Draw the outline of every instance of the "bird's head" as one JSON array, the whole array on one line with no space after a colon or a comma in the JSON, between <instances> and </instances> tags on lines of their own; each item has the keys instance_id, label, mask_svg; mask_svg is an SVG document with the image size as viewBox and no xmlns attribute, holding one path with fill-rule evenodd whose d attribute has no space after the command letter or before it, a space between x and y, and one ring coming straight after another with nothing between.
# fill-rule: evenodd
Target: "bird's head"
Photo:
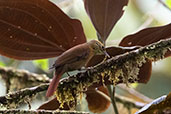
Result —
<instances>
[{"instance_id":1,"label":"bird's head","mask_svg":"<svg viewBox=\"0 0 171 114\"><path fill-rule=\"evenodd\" d=\"M110 57L108 53L107 53L105 48L103 44L99 41L95 40L91 40L91 41L87 43L91 46L90 47L93 51L95 55L103 55L103 54L107 56L108 57Z\"/></svg>"}]
</instances>

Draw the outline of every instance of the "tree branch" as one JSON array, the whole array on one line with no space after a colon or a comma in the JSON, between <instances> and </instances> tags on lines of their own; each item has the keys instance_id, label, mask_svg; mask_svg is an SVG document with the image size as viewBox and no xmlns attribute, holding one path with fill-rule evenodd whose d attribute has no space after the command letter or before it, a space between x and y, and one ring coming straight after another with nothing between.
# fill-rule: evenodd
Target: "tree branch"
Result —
<instances>
[{"instance_id":1,"label":"tree branch","mask_svg":"<svg viewBox=\"0 0 171 114\"><path fill-rule=\"evenodd\" d=\"M74 111L55 111L41 110L35 110L37 111L33 110L19 110L15 109L17 110L13 109L15 110L0 110L0 113L3 114L90 114L88 112L84 112Z\"/></svg>"},{"instance_id":2,"label":"tree branch","mask_svg":"<svg viewBox=\"0 0 171 114\"><path fill-rule=\"evenodd\" d=\"M6 107L9 108L16 108L19 104L19 103L23 102L23 101L35 96L37 93L47 90L49 84L41 84L41 85L30 88L23 89L18 91L7 94L5 96L1 96L0 99L0 104L1 104Z\"/></svg>"},{"instance_id":3,"label":"tree branch","mask_svg":"<svg viewBox=\"0 0 171 114\"><path fill-rule=\"evenodd\" d=\"M42 74L43 75L27 72L29 71L24 70L20 70L12 68L10 68L0 67L0 75L4 81L5 79L7 90L7 94L9 90L11 91L21 89L28 87L32 87L38 85L42 83L49 83L50 81L50 80L46 75Z\"/></svg>"},{"instance_id":4,"label":"tree branch","mask_svg":"<svg viewBox=\"0 0 171 114\"><path fill-rule=\"evenodd\" d=\"M107 85L111 84L115 85L119 83L125 83L125 84L137 82L138 81L138 77L137 76L139 72L139 68L146 62L146 60L156 61L164 58L165 53L169 50L170 52L171 48L171 38L169 39L163 40L141 48L137 49L137 50L114 57L104 62L99 64L91 69L89 69L86 71L78 74L74 76L68 77L59 82L60 83L56 92L56 94L58 101L62 104L64 103L75 102L80 93L84 91L88 88L92 86L97 87L102 86L103 84Z\"/></svg>"},{"instance_id":5,"label":"tree branch","mask_svg":"<svg viewBox=\"0 0 171 114\"><path fill-rule=\"evenodd\" d=\"M77 74L66 78L60 81L60 83L56 92L57 97L58 101L62 104L65 103L76 102L76 98L83 92L90 87L98 87L104 84L106 85L113 84L115 85L119 83L133 83L137 81L138 77L137 76L139 72L139 68L143 65L142 64L146 62L146 59L153 60L151 61L156 61L162 59L167 51L171 49L171 37L170 39L164 40L158 42L138 49L125 54L114 57L94 67L83 72ZM6 106L10 106L10 104L14 104L17 105L21 101L26 98L31 97L36 94L43 91L47 90L48 86L48 84L42 84L44 85L37 86L33 88L24 89L13 93L8 94L5 96L0 97L0 103Z\"/></svg>"}]
</instances>

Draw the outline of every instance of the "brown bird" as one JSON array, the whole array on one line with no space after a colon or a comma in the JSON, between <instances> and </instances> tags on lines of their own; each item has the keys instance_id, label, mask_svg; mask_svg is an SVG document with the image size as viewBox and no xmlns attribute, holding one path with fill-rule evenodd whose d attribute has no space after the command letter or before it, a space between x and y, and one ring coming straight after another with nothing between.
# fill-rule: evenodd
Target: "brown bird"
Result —
<instances>
[{"instance_id":1,"label":"brown bird","mask_svg":"<svg viewBox=\"0 0 171 114\"><path fill-rule=\"evenodd\" d=\"M103 44L100 42L95 40L91 40L91 41L86 43L75 46L66 51L58 57L54 64L52 68L55 68L55 71L54 76L51 82L47 91L46 96L48 97L52 96L57 88L60 79L62 75L66 72L70 71L77 70L85 66L91 58L95 55L100 55L104 54L109 57L109 56L106 51Z\"/></svg>"}]
</instances>

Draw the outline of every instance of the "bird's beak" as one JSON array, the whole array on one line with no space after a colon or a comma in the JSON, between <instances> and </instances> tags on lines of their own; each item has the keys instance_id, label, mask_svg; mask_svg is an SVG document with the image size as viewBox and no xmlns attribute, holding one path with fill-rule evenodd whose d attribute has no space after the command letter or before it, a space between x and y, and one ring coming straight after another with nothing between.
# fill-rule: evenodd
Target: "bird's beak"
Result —
<instances>
[{"instance_id":1,"label":"bird's beak","mask_svg":"<svg viewBox=\"0 0 171 114\"><path fill-rule=\"evenodd\" d=\"M109 59L110 57L110 55L105 51L107 50L102 51L104 52L104 55L108 57Z\"/></svg>"}]
</instances>

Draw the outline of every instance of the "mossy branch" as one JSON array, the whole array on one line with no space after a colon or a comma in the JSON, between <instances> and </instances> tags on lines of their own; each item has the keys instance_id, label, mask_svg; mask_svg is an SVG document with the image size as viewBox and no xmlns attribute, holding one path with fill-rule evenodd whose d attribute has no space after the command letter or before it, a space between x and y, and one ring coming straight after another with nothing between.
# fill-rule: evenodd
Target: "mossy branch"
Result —
<instances>
[{"instance_id":1,"label":"mossy branch","mask_svg":"<svg viewBox=\"0 0 171 114\"><path fill-rule=\"evenodd\" d=\"M20 103L33 97L38 93L43 91L47 90L49 84L48 83L46 84L41 84L41 85L30 88L23 89L15 92L9 93L4 96L1 96L0 98L0 102L1 106L3 106L9 108L16 108L18 105Z\"/></svg>"},{"instance_id":2,"label":"mossy branch","mask_svg":"<svg viewBox=\"0 0 171 114\"><path fill-rule=\"evenodd\" d=\"M74 111L55 111L41 110L35 110L37 111L33 110L19 110L15 109L17 110L14 109L12 110L0 110L0 114L90 114L88 112L84 112Z\"/></svg>"},{"instance_id":3,"label":"mossy branch","mask_svg":"<svg viewBox=\"0 0 171 114\"><path fill-rule=\"evenodd\" d=\"M28 87L32 87L38 85L42 83L49 83L50 81L50 79L44 74L39 74L31 73L25 70L20 70L12 68L0 67L0 75L5 82L7 90L6 92L12 91L25 88Z\"/></svg>"},{"instance_id":4,"label":"mossy branch","mask_svg":"<svg viewBox=\"0 0 171 114\"><path fill-rule=\"evenodd\" d=\"M69 77L66 78L61 81L56 92L56 95L58 100L61 104L65 103L76 102L79 95L83 92L88 88L94 86L96 87L101 86L104 84L107 85L111 84L115 85L119 83L125 83L125 84L137 82L138 80L139 69L146 61L147 60L156 61L164 58L164 56L167 52L171 50L171 38L165 40L163 40L138 49L112 58L108 60L103 62L92 68L85 71L86 72L78 73L77 75Z\"/></svg>"},{"instance_id":5,"label":"mossy branch","mask_svg":"<svg viewBox=\"0 0 171 114\"><path fill-rule=\"evenodd\" d=\"M76 102L77 97L83 92L87 90L90 87L96 87L100 86L104 84L107 85L111 84L115 85L119 83L127 83L125 84L137 82L138 78L137 76L139 72L139 67L141 67L143 63L145 63L147 59L152 61L156 61L162 59L167 51L171 49L171 37L170 39L164 40L158 42L138 49L125 54L114 57L92 68L85 71L72 76L66 78L60 81L60 83L56 92L57 98L61 104L65 103ZM31 97L39 92L47 90L48 86L48 84L42 84L44 85L37 86L33 88L24 89L16 92L14 93L8 94L5 96L0 97L0 103L3 105L9 106L9 105L14 103L16 105L21 101L27 97Z\"/></svg>"}]
</instances>

